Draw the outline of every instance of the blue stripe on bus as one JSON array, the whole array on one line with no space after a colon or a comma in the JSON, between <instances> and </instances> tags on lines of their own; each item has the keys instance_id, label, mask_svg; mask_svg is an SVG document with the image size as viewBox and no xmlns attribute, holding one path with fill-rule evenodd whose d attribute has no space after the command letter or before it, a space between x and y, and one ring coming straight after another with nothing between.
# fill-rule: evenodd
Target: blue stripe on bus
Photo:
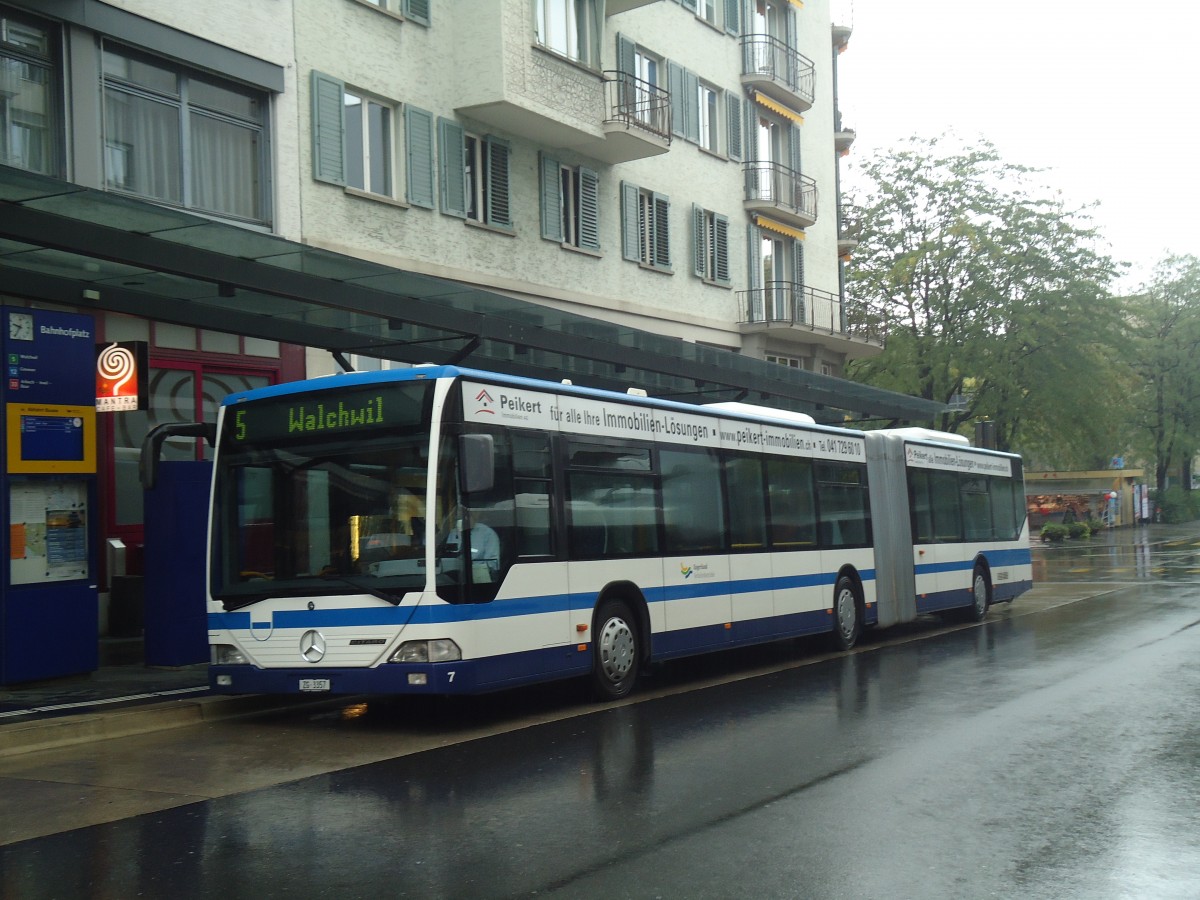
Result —
<instances>
[{"instance_id":1,"label":"blue stripe on bus","mask_svg":"<svg viewBox=\"0 0 1200 900\"><path fill-rule=\"evenodd\" d=\"M982 551L979 555L985 557L992 568L1003 568L1022 565L1032 565L1031 552L1027 549L1015 549L1013 550L994 550ZM970 570L974 567L974 557L970 559L938 563L916 564L915 569L915 575L921 575Z\"/></svg>"},{"instance_id":2,"label":"blue stripe on bus","mask_svg":"<svg viewBox=\"0 0 1200 900\"><path fill-rule=\"evenodd\" d=\"M393 626L408 624L439 624L593 609L599 598L598 592L582 592L496 600L485 604L434 604L411 606L308 610L278 610L269 622L253 622L251 612L215 612L208 615L209 629L244 630L248 629ZM736 599L737 595L833 585L836 580L836 573L806 574L670 586L644 589L644 595L648 603L674 602L730 594ZM865 582L874 581L875 570L861 570L858 575Z\"/></svg>"}]
</instances>

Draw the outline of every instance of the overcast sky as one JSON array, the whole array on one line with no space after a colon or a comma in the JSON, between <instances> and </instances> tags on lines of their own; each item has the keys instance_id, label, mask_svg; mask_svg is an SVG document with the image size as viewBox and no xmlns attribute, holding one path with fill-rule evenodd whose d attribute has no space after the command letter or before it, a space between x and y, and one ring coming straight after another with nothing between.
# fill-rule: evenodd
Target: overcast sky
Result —
<instances>
[{"instance_id":1,"label":"overcast sky","mask_svg":"<svg viewBox=\"0 0 1200 900\"><path fill-rule=\"evenodd\" d=\"M834 7L851 10L853 31L848 50L839 60L839 94L844 123L858 132L848 163L914 135L933 136L951 132L970 144L983 137L995 145L1004 162L1047 169L1039 178L1073 204L1100 202L1093 214L1114 258L1136 264L1121 286L1131 288L1148 278L1154 265L1168 253L1200 254L1200 3L1175 0L1035 0L1019 4L963 0L834 0Z\"/></svg>"}]
</instances>

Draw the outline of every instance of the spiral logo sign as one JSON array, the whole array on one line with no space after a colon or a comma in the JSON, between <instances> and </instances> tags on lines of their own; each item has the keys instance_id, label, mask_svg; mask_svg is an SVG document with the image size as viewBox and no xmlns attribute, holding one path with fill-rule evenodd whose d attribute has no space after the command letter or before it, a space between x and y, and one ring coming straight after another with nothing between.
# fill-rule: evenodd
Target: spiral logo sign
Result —
<instances>
[{"instance_id":1,"label":"spiral logo sign","mask_svg":"<svg viewBox=\"0 0 1200 900\"><path fill-rule=\"evenodd\" d=\"M145 342L114 342L97 347L96 374L96 407L99 412L127 411L144 409L146 401L146 385L147 355Z\"/></svg>"}]
</instances>

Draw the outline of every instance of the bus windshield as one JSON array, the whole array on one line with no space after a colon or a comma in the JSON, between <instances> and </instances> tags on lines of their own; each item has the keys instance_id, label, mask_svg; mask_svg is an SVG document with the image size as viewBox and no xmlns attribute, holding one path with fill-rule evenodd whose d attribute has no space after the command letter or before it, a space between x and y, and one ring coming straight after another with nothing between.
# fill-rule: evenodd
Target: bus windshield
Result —
<instances>
[{"instance_id":1,"label":"bus windshield","mask_svg":"<svg viewBox=\"0 0 1200 900\"><path fill-rule=\"evenodd\" d=\"M229 408L220 442L213 521L213 596L232 610L268 597L366 592L398 603L404 592L424 586L425 491L429 470L426 406L427 384L406 384L307 395L301 399L286 396Z\"/></svg>"}]
</instances>

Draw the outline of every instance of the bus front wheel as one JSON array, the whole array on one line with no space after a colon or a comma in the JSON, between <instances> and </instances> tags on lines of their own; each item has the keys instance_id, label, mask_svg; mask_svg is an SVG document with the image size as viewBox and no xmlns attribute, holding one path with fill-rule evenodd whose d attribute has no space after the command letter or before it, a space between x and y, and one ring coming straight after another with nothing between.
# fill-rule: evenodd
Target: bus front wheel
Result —
<instances>
[{"instance_id":1,"label":"bus front wheel","mask_svg":"<svg viewBox=\"0 0 1200 900\"><path fill-rule=\"evenodd\" d=\"M848 575L840 575L835 586L833 611L834 615L833 644L837 650L844 651L855 647L862 628L856 589L853 581Z\"/></svg>"},{"instance_id":2,"label":"bus front wheel","mask_svg":"<svg viewBox=\"0 0 1200 900\"><path fill-rule=\"evenodd\" d=\"M602 604L596 613L594 626L592 683L597 697L602 700L616 700L624 697L631 692L639 672L640 664L640 650L636 622L628 605L622 601L612 600Z\"/></svg>"}]
</instances>

